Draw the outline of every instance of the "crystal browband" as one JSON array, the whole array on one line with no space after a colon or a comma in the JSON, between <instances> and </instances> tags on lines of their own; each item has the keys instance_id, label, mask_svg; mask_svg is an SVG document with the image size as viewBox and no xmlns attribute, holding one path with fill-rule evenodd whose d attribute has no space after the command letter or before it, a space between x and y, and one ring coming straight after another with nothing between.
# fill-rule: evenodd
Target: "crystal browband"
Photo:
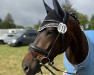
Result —
<instances>
[{"instance_id":1,"label":"crystal browband","mask_svg":"<svg viewBox=\"0 0 94 75\"><path fill-rule=\"evenodd\" d=\"M40 27L39 27L38 31L41 31L48 27L56 27L57 28L59 24L57 23L50 23L46 24L44 26Z\"/></svg>"}]
</instances>

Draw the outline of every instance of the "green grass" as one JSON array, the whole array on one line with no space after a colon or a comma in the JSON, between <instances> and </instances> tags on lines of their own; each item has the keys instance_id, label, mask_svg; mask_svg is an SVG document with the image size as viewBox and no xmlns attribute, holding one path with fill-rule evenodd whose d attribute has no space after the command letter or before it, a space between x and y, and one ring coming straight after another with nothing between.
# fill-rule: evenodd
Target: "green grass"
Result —
<instances>
[{"instance_id":1,"label":"green grass","mask_svg":"<svg viewBox=\"0 0 94 75\"><path fill-rule=\"evenodd\" d=\"M22 69L21 64L22 60L24 57L28 49L28 46L16 47L11 47L7 45L0 45L0 75L25 75ZM62 64L62 55L60 55L56 57L55 60L55 64L53 64L59 68L59 69L64 70L64 66ZM44 68L42 68L44 75L48 75L50 73ZM51 68L53 72L57 73L55 74L58 75L62 75L62 73L54 71L52 68ZM36 75L40 75L42 74L38 74Z\"/></svg>"}]
</instances>

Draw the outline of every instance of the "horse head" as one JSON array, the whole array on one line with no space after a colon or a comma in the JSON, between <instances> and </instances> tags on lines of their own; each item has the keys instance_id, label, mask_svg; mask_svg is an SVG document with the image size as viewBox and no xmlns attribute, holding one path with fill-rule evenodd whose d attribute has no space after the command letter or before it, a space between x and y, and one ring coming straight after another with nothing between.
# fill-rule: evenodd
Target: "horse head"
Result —
<instances>
[{"instance_id":1,"label":"horse head","mask_svg":"<svg viewBox=\"0 0 94 75\"><path fill-rule=\"evenodd\" d=\"M70 44L72 39L71 38L70 34L74 27L70 25L75 24L77 24L77 21L65 11L63 10L62 9L59 4L57 0L53 0L53 3L54 9L51 9L44 1L45 0L43 0L45 8L47 13L47 15L44 20L40 27L39 26L38 34L35 40L31 45L30 43L30 47L22 62L22 66L24 71L26 74L27 75L34 75L39 72L41 71L41 66L44 66L40 64L40 63L44 64L50 61L50 62L53 61L56 56L66 51L66 50Z\"/></svg>"}]
</instances>

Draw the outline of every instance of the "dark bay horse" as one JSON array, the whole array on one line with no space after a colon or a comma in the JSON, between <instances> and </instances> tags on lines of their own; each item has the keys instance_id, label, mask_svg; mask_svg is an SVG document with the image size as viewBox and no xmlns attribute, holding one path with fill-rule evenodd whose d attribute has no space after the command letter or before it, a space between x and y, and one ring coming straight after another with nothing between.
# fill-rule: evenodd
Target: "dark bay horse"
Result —
<instances>
[{"instance_id":1,"label":"dark bay horse","mask_svg":"<svg viewBox=\"0 0 94 75\"><path fill-rule=\"evenodd\" d=\"M85 32L82 31L78 22L77 19L69 14L61 8L57 0L53 0L53 3L54 9L51 9L43 0L47 14L46 18L45 19L39 28L37 37L36 37L35 41L31 44L30 43L29 49L22 62L22 67L26 75L34 75L39 72L41 71L41 66L43 66L47 69L54 75L55 75L52 71L45 66L46 63L49 63L50 66L56 70L60 71L53 66L52 67L52 63L55 57L60 54L64 53L63 61L66 71L67 74L70 75L89 75L94 75L94 72L91 70L94 69L94 66L91 66L87 67L87 65L92 64L94 65L94 62L92 58L89 57L91 56L90 53L91 53L93 58L94 55L91 51L94 51L94 47L90 46L89 47L89 43L92 42L92 41L90 41L88 43L88 39L93 37L87 37L89 36L85 34L87 33L89 34L91 33L87 31ZM91 35L94 35L94 31L92 31L93 34ZM91 44L94 44L94 40L93 40L93 43ZM91 47L93 50L91 50L90 52ZM94 37L92 38L94 39ZM85 62L85 66L84 64Z\"/></svg>"}]
</instances>

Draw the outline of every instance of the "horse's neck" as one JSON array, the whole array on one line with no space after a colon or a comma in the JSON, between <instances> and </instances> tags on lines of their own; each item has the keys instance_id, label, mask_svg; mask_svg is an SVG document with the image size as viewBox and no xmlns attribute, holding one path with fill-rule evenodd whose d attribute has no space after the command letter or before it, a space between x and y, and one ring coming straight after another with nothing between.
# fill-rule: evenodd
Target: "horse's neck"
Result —
<instances>
[{"instance_id":1,"label":"horse's neck","mask_svg":"<svg viewBox=\"0 0 94 75\"><path fill-rule=\"evenodd\" d=\"M84 61L86 58L88 54L88 45L87 40L85 34L81 31L80 27L78 31L80 31L73 34L75 35L72 36L72 40L70 45L66 51L65 54L66 52L67 59L68 59L70 63L74 64L78 64Z\"/></svg>"}]
</instances>

